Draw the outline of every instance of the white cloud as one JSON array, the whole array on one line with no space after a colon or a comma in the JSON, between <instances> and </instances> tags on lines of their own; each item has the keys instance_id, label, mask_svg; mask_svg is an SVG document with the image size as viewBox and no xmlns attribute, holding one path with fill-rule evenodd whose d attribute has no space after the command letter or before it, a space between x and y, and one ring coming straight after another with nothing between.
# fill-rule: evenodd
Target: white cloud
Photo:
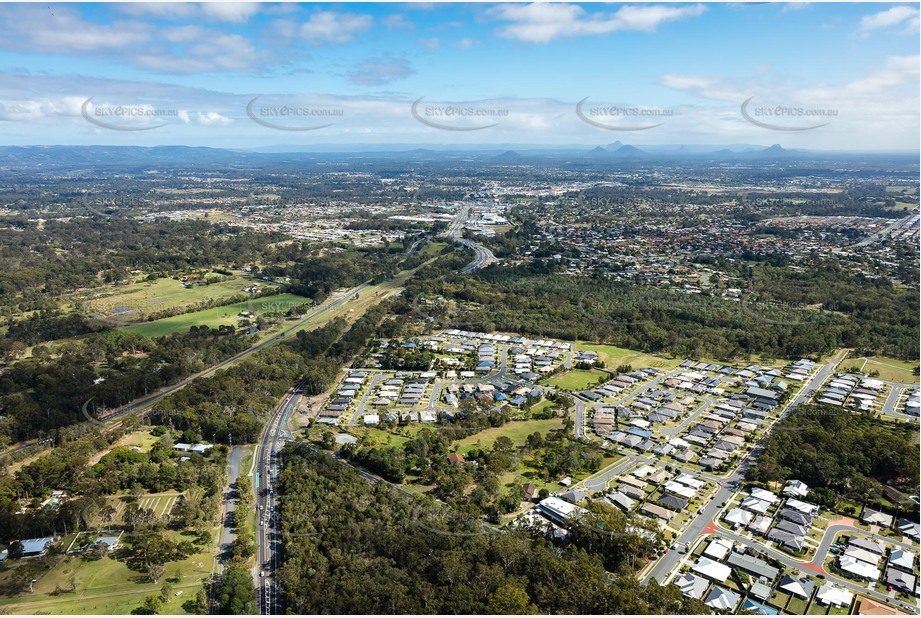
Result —
<instances>
[{"instance_id":1,"label":"white cloud","mask_svg":"<svg viewBox=\"0 0 921 618\"><path fill-rule=\"evenodd\" d=\"M403 14L392 14L385 17L380 21L390 30L412 30L415 28L415 24L407 19Z\"/></svg>"},{"instance_id":2,"label":"white cloud","mask_svg":"<svg viewBox=\"0 0 921 618\"><path fill-rule=\"evenodd\" d=\"M905 34L912 33L916 33L919 27L919 10L916 6L904 5L892 7L892 8L869 15L864 16L861 20L859 29L859 33L863 36L868 36L872 31L890 28L896 26L905 25Z\"/></svg>"},{"instance_id":3,"label":"white cloud","mask_svg":"<svg viewBox=\"0 0 921 618\"><path fill-rule=\"evenodd\" d=\"M260 4L256 2L215 2L195 3L173 2L139 2L137 3L121 3L112 5L122 12L134 16L149 16L164 19L176 20L187 19L201 19L225 22L241 23L246 21L260 10Z\"/></svg>"},{"instance_id":4,"label":"white cloud","mask_svg":"<svg viewBox=\"0 0 921 618\"><path fill-rule=\"evenodd\" d=\"M208 127L215 126L227 126L233 123L233 120L216 112L206 112L202 113L197 113L197 119L200 124Z\"/></svg>"},{"instance_id":5,"label":"white cloud","mask_svg":"<svg viewBox=\"0 0 921 618\"><path fill-rule=\"evenodd\" d=\"M429 49L435 49L440 48L442 43L440 38L434 37L435 38L419 39L417 42L420 46Z\"/></svg>"},{"instance_id":6,"label":"white cloud","mask_svg":"<svg viewBox=\"0 0 921 618\"><path fill-rule=\"evenodd\" d=\"M545 43L559 38L605 34L617 31L632 30L652 32L662 23L697 16L704 12L705 8L702 4L680 6L648 5L625 5L612 14L588 13L579 5L551 3L533 3L529 4L504 4L491 9L486 13L500 20L514 22L499 29L500 36L526 42Z\"/></svg>"},{"instance_id":7,"label":"white cloud","mask_svg":"<svg viewBox=\"0 0 921 618\"><path fill-rule=\"evenodd\" d=\"M388 60L370 59L360 63L357 67L349 76L349 81L357 85L377 86L386 84L406 78L416 73L407 60L403 59Z\"/></svg>"},{"instance_id":8,"label":"white cloud","mask_svg":"<svg viewBox=\"0 0 921 618\"><path fill-rule=\"evenodd\" d=\"M456 44L458 48L464 49L468 49L474 47L478 44L478 40L471 38L464 38L459 40Z\"/></svg>"},{"instance_id":9,"label":"white cloud","mask_svg":"<svg viewBox=\"0 0 921 618\"><path fill-rule=\"evenodd\" d=\"M371 28L373 20L369 15L350 13L338 13L330 11L318 11L311 16L309 20L300 26L300 36L307 42L314 45L320 45L328 43L337 44L347 43L357 34Z\"/></svg>"}]
</instances>

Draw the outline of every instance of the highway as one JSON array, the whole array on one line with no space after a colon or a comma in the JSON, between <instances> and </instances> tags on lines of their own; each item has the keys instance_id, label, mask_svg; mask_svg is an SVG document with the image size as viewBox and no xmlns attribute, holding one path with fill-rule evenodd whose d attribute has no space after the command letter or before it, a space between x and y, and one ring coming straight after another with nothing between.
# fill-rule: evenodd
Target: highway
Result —
<instances>
[{"instance_id":1,"label":"highway","mask_svg":"<svg viewBox=\"0 0 921 618\"><path fill-rule=\"evenodd\" d=\"M480 244L468 239L462 237L463 228L469 215L470 207L465 204L458 212L445 233L444 236L474 251L475 255L475 259L460 271L461 274L467 274L477 269L483 268L498 261L494 254L487 248Z\"/></svg>"},{"instance_id":2,"label":"highway","mask_svg":"<svg viewBox=\"0 0 921 618\"><path fill-rule=\"evenodd\" d=\"M203 371L188 377L151 395L139 399L118 409L114 412L104 417L100 417L99 421L108 421L123 415L150 407L168 395L181 389L197 379L207 376L247 357L258 351L290 337L312 320L331 310L339 308L354 299L355 294L359 293L371 285L370 280L350 290L342 296L334 300L325 302L299 319L280 333L268 339L261 341L250 348Z\"/></svg>"},{"instance_id":3,"label":"highway","mask_svg":"<svg viewBox=\"0 0 921 618\"><path fill-rule=\"evenodd\" d=\"M844 350L839 352L815 373L796 395L792 398L783 412L739 464L720 484L719 488L711 500L700 509L699 513L686 527L676 542L689 548L693 546L709 524L716 521L723 506L736 492L739 485L743 482L746 471L764 449L759 443L767 437L774 426L795 408L808 400L811 395L834 373L835 369L848 353ZM662 556L646 574L642 580L644 584L654 579L662 585L675 573L682 556L678 551L672 551ZM765 545L757 544L760 549L766 549Z\"/></svg>"},{"instance_id":4,"label":"highway","mask_svg":"<svg viewBox=\"0 0 921 618\"><path fill-rule=\"evenodd\" d=\"M277 406L263 431L258 447L254 469L255 474L253 482L257 520L256 532L257 550L256 562L253 574L259 598L260 613L265 615L281 613L280 594L273 574L280 564L280 534L275 489L280 463L278 459L278 452L283 442L294 438L288 427L288 421L292 412L296 409L300 396L299 388L295 387Z\"/></svg>"}]
</instances>

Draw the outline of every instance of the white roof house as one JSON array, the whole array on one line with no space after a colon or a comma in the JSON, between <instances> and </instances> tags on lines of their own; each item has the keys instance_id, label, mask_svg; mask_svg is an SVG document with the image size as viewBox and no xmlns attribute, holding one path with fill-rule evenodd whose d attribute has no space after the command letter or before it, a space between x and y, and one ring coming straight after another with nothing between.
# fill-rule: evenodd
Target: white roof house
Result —
<instances>
[{"instance_id":1,"label":"white roof house","mask_svg":"<svg viewBox=\"0 0 921 618\"><path fill-rule=\"evenodd\" d=\"M732 542L728 540L720 538L718 538L711 541L703 552L703 555L716 560L722 560L732 549Z\"/></svg>"},{"instance_id":2,"label":"white roof house","mask_svg":"<svg viewBox=\"0 0 921 618\"><path fill-rule=\"evenodd\" d=\"M540 502L537 507L541 512L557 522L564 522L571 517L580 515L588 511L583 508L556 497L548 497Z\"/></svg>"},{"instance_id":3,"label":"white roof house","mask_svg":"<svg viewBox=\"0 0 921 618\"><path fill-rule=\"evenodd\" d=\"M828 583L820 587L816 595L816 600L825 605L829 605L841 607L849 607L853 598L853 594L843 588L839 587L832 583Z\"/></svg>"},{"instance_id":4,"label":"white roof house","mask_svg":"<svg viewBox=\"0 0 921 618\"><path fill-rule=\"evenodd\" d=\"M808 515L817 516L820 510L818 506L810 503L804 502L790 497L787 501L785 506Z\"/></svg>"},{"instance_id":5,"label":"white roof house","mask_svg":"<svg viewBox=\"0 0 921 618\"><path fill-rule=\"evenodd\" d=\"M844 571L853 574L860 578L867 579L874 582L879 580L880 574L880 570L871 564L858 560L850 556L839 556L839 567Z\"/></svg>"},{"instance_id":6,"label":"white roof house","mask_svg":"<svg viewBox=\"0 0 921 618\"><path fill-rule=\"evenodd\" d=\"M770 506L770 503L748 495L742 502L740 506L742 508L758 514L764 514Z\"/></svg>"},{"instance_id":7,"label":"white roof house","mask_svg":"<svg viewBox=\"0 0 921 618\"><path fill-rule=\"evenodd\" d=\"M738 508L734 508L725 515L724 520L725 521L733 525L746 526L751 522L753 515L751 512Z\"/></svg>"},{"instance_id":8,"label":"white roof house","mask_svg":"<svg viewBox=\"0 0 921 618\"><path fill-rule=\"evenodd\" d=\"M731 567L706 557L701 557L691 570L713 581L724 583L731 573Z\"/></svg>"},{"instance_id":9,"label":"white roof house","mask_svg":"<svg viewBox=\"0 0 921 618\"><path fill-rule=\"evenodd\" d=\"M377 414L367 414L363 416L363 421L366 426L372 426L380 424L380 416Z\"/></svg>"},{"instance_id":10,"label":"white roof house","mask_svg":"<svg viewBox=\"0 0 921 618\"><path fill-rule=\"evenodd\" d=\"M710 584L708 580L690 573L686 573L674 580L674 581L684 596L697 599L702 598Z\"/></svg>"},{"instance_id":11,"label":"white roof house","mask_svg":"<svg viewBox=\"0 0 921 618\"><path fill-rule=\"evenodd\" d=\"M750 496L769 503L770 504L774 504L780 500L774 493L764 489L755 487L750 491Z\"/></svg>"},{"instance_id":12,"label":"white roof house","mask_svg":"<svg viewBox=\"0 0 921 618\"><path fill-rule=\"evenodd\" d=\"M705 604L713 609L722 610L732 610L738 603L740 599L740 595L732 591L716 586L709 594L705 600Z\"/></svg>"},{"instance_id":13,"label":"white roof house","mask_svg":"<svg viewBox=\"0 0 921 618\"><path fill-rule=\"evenodd\" d=\"M804 497L808 494L809 488L806 484L798 480L789 480L782 493L792 496L800 497Z\"/></svg>"},{"instance_id":14,"label":"white roof house","mask_svg":"<svg viewBox=\"0 0 921 618\"><path fill-rule=\"evenodd\" d=\"M705 482L701 480L695 478L688 474L682 474L674 479L677 482L699 490L705 486Z\"/></svg>"},{"instance_id":15,"label":"white roof house","mask_svg":"<svg viewBox=\"0 0 921 618\"><path fill-rule=\"evenodd\" d=\"M894 566L909 571L913 569L915 558L915 554L903 549L893 549L890 555L889 564L890 566Z\"/></svg>"},{"instance_id":16,"label":"white roof house","mask_svg":"<svg viewBox=\"0 0 921 618\"><path fill-rule=\"evenodd\" d=\"M696 495L697 491L692 488L674 481L667 481L664 486L666 490L684 498L691 499Z\"/></svg>"}]
</instances>

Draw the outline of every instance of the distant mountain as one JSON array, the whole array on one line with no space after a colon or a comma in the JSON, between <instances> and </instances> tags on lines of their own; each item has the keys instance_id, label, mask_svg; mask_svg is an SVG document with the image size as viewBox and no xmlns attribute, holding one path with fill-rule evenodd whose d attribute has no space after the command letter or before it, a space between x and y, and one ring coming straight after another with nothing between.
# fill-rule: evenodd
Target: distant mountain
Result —
<instances>
[{"instance_id":1,"label":"distant mountain","mask_svg":"<svg viewBox=\"0 0 921 618\"><path fill-rule=\"evenodd\" d=\"M620 157L639 156L643 156L647 154L644 151L634 146L630 145L623 145L614 152L614 154Z\"/></svg>"},{"instance_id":2,"label":"distant mountain","mask_svg":"<svg viewBox=\"0 0 921 618\"><path fill-rule=\"evenodd\" d=\"M520 161L524 159L523 155L513 150L508 150L494 157L494 159L498 161L509 162L516 162Z\"/></svg>"},{"instance_id":3,"label":"distant mountain","mask_svg":"<svg viewBox=\"0 0 921 618\"><path fill-rule=\"evenodd\" d=\"M619 149L625 145L622 142L618 140L606 146L606 149L611 151L615 151Z\"/></svg>"}]
</instances>

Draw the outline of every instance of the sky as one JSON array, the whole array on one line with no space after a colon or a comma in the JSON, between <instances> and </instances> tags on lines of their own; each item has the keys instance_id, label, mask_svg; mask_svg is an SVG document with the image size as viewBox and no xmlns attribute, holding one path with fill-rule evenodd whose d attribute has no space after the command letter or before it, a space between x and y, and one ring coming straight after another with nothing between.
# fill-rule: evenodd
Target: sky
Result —
<instances>
[{"instance_id":1,"label":"sky","mask_svg":"<svg viewBox=\"0 0 921 618\"><path fill-rule=\"evenodd\" d=\"M756 144L820 150L919 150L919 4L846 3L633 3L629 4L499 3L241 3L0 4L0 145L182 145L241 148L389 145L468 145L599 146L618 141L630 144Z\"/></svg>"}]
</instances>

